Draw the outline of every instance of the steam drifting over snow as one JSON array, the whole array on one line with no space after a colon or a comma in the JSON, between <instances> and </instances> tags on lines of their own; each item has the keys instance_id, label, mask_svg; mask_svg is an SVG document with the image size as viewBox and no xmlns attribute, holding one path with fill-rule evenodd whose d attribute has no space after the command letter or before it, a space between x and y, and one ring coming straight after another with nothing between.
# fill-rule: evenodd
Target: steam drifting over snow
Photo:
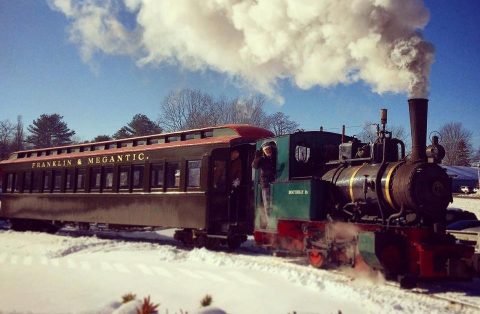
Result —
<instances>
[{"instance_id":1,"label":"steam drifting over snow","mask_svg":"<svg viewBox=\"0 0 480 314\"><path fill-rule=\"evenodd\" d=\"M428 93L428 77L434 49L431 44L423 40L421 31L428 21L429 13L420 0L243 0L208 0L202 1L180 0L113 0L103 1L89 0L78 2L67 0L50 0L51 7L63 13L71 22L69 29L70 39L79 45L82 58L88 63L97 52L115 55L131 55L140 66L173 63L194 71L208 69L224 73L271 97L282 100L276 89L276 84L279 79L289 78L299 88L306 89L319 85L324 87L340 84L346 84L361 80L369 84L375 92L408 92L411 97L426 97Z\"/></svg>"}]
</instances>

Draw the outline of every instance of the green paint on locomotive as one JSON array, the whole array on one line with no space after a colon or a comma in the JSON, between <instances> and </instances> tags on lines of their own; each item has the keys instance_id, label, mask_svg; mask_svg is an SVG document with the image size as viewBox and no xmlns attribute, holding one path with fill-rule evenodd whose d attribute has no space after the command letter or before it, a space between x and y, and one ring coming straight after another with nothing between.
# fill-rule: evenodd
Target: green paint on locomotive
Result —
<instances>
[{"instance_id":1,"label":"green paint on locomotive","mask_svg":"<svg viewBox=\"0 0 480 314\"><path fill-rule=\"evenodd\" d=\"M297 220L317 220L322 219L326 216L322 214L321 207L325 192L325 184L318 180L311 180L307 180L286 182L279 182L272 184L272 203L273 211L278 218L287 218Z\"/></svg>"},{"instance_id":2,"label":"green paint on locomotive","mask_svg":"<svg viewBox=\"0 0 480 314\"><path fill-rule=\"evenodd\" d=\"M315 131L302 132L265 139L258 141L256 149L260 150L263 143L270 141L274 141L277 147L276 152L276 180L271 186L272 211L268 216L268 230L276 231L278 219L307 220L321 220L325 218L327 193L327 183L317 179L318 175L324 171L324 166L326 161L338 158L338 146L341 142L341 135L329 132ZM260 230L260 218L263 205L260 186L258 185L259 177L259 171L255 172L255 205L256 211L255 228Z\"/></svg>"},{"instance_id":3,"label":"green paint on locomotive","mask_svg":"<svg viewBox=\"0 0 480 314\"><path fill-rule=\"evenodd\" d=\"M382 265L377 255L377 250L378 246L377 243L378 239L375 232L364 232L359 232L358 241L358 246L359 252L366 264L370 266L371 268L381 270L383 269Z\"/></svg>"}]
</instances>

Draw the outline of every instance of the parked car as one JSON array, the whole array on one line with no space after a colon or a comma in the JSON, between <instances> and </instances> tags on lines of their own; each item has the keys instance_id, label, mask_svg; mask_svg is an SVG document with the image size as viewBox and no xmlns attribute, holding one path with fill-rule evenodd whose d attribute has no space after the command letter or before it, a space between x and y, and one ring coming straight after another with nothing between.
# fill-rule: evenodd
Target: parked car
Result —
<instances>
[{"instance_id":1,"label":"parked car","mask_svg":"<svg viewBox=\"0 0 480 314\"><path fill-rule=\"evenodd\" d=\"M470 188L467 186L461 186L460 189L460 191L466 194L470 193Z\"/></svg>"}]
</instances>

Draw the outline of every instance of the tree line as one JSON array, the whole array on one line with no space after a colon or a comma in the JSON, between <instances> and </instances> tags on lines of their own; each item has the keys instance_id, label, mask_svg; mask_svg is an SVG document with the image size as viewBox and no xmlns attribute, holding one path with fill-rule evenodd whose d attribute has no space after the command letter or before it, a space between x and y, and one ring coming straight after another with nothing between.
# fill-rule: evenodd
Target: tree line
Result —
<instances>
[{"instance_id":1,"label":"tree line","mask_svg":"<svg viewBox=\"0 0 480 314\"><path fill-rule=\"evenodd\" d=\"M158 120L154 121L144 114L135 114L127 124L121 127L112 135L99 135L87 142L96 142L169 132L228 124L248 124L268 129L276 135L288 134L298 130L299 124L282 112L276 112L269 115L264 109L266 99L262 96L256 95L245 98L234 98L230 99L224 96L216 98L210 95L194 89L183 89L170 92L160 104L160 115ZM6 159L11 152L26 149L67 145L82 142L74 137L76 132L70 129L60 114L42 114L27 127L28 135L25 135L22 117L18 115L16 123L6 120L0 121L0 159ZM441 144L445 147L446 155L443 161L444 165L467 166L480 161L480 147L474 151L472 144L472 132L466 129L458 122L450 122L441 127L439 131L441 139ZM375 124L366 121L361 131L357 136L364 142L371 142L375 140L376 136ZM402 140L408 144L407 134L403 126L390 126L393 136Z\"/></svg>"},{"instance_id":2,"label":"tree line","mask_svg":"<svg viewBox=\"0 0 480 314\"><path fill-rule=\"evenodd\" d=\"M264 110L266 99L262 96L255 95L245 98L234 98L230 99L224 96L217 98L195 89L183 89L170 92L163 100L160 105L160 116L158 120L154 121L144 114L135 114L127 124L119 128L115 133L110 135L106 134L99 135L87 142L93 142L104 141L177 131L227 124L234 124L243 123L269 129L276 135L288 134L298 129L299 125L288 116L281 112L269 114ZM8 120L0 121L0 159L8 158L11 152L35 148L42 148L66 145L83 142L75 137L76 132L70 129L60 114L42 114L27 127L28 135L25 134L21 115L15 124Z\"/></svg>"}]
</instances>

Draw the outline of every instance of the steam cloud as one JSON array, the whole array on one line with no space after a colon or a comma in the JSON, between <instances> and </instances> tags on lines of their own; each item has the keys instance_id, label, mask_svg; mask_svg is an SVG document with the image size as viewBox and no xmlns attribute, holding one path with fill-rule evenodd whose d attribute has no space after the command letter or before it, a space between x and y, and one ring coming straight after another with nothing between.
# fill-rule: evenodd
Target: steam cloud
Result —
<instances>
[{"instance_id":1,"label":"steam cloud","mask_svg":"<svg viewBox=\"0 0 480 314\"><path fill-rule=\"evenodd\" d=\"M421 0L206 0L199 1L188 0L48 0L51 8L62 12L71 22L69 29L70 39L79 45L82 58L88 63L96 53L133 56L139 66L173 63L194 71L208 69L224 73L258 91L281 101L275 87L279 79L289 79L300 88L307 89L317 85L326 87L338 84L346 84L361 80L369 84L375 92L408 92L410 97L428 97L428 78L434 50L433 46L424 40L420 32L429 20L429 14Z\"/></svg>"}]
</instances>

